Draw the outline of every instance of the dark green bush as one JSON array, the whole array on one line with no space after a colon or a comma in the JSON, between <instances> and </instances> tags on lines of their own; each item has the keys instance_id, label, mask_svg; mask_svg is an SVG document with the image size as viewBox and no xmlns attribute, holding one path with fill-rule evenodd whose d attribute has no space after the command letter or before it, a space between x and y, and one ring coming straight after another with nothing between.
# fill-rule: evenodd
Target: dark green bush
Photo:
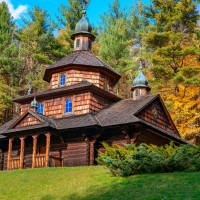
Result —
<instances>
[{"instance_id":1,"label":"dark green bush","mask_svg":"<svg viewBox=\"0 0 200 200\"><path fill-rule=\"evenodd\" d=\"M110 169L111 173L116 176L127 176L136 174L147 173L159 173L179 171L200 171L200 146L196 147L191 145L183 145L177 146L171 141L170 144L163 147L159 147L155 145L142 144L138 146L132 145L125 145L125 147L118 146L110 147L107 143L102 143L106 150L105 153L100 152L100 154L97 159L98 163L105 166Z\"/></svg>"}]
</instances>

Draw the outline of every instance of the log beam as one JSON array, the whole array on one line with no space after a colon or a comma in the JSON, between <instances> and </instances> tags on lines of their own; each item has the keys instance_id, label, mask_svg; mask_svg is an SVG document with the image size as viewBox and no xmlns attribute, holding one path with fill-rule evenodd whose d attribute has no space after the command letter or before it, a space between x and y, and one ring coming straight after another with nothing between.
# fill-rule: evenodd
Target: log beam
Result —
<instances>
[{"instance_id":1,"label":"log beam","mask_svg":"<svg viewBox=\"0 0 200 200\"><path fill-rule=\"evenodd\" d=\"M52 134L48 133L44 135L46 135L46 159L45 166L48 167L49 167L49 161L50 147L50 141L51 135Z\"/></svg>"},{"instance_id":2,"label":"log beam","mask_svg":"<svg viewBox=\"0 0 200 200\"><path fill-rule=\"evenodd\" d=\"M8 154L7 165L7 170L10 170L11 154L12 152L12 146L14 138L13 140L13 138L9 138L8 150Z\"/></svg>"},{"instance_id":3,"label":"log beam","mask_svg":"<svg viewBox=\"0 0 200 200\"><path fill-rule=\"evenodd\" d=\"M20 137L21 144L20 147L20 169L23 169L24 167L24 155L25 141L25 137Z\"/></svg>"},{"instance_id":4,"label":"log beam","mask_svg":"<svg viewBox=\"0 0 200 200\"><path fill-rule=\"evenodd\" d=\"M35 166L35 157L37 153L37 139L38 135L31 136L33 137L33 147L32 160L32 168L36 167Z\"/></svg>"}]
</instances>

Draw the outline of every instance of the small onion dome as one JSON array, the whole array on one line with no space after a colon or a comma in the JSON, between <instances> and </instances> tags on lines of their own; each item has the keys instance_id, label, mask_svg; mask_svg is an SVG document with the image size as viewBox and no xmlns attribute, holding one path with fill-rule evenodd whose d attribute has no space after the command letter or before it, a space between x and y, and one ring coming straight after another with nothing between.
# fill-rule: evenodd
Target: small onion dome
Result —
<instances>
[{"instance_id":1,"label":"small onion dome","mask_svg":"<svg viewBox=\"0 0 200 200\"><path fill-rule=\"evenodd\" d=\"M92 31L92 26L88 20L86 18L86 12L84 9L82 12L83 15L82 18L76 25L75 29L75 33L91 33Z\"/></svg>"},{"instance_id":2,"label":"small onion dome","mask_svg":"<svg viewBox=\"0 0 200 200\"><path fill-rule=\"evenodd\" d=\"M134 88L140 88L138 87L146 88L149 92L151 88L148 86L148 80L144 75L142 72L142 64L140 61L140 66L139 68L140 72L138 76L133 80L133 85L132 90L136 89Z\"/></svg>"},{"instance_id":3,"label":"small onion dome","mask_svg":"<svg viewBox=\"0 0 200 200\"><path fill-rule=\"evenodd\" d=\"M35 96L34 99L31 103L31 106L29 107L33 108L37 108L38 106L38 101L37 103Z\"/></svg>"},{"instance_id":4,"label":"small onion dome","mask_svg":"<svg viewBox=\"0 0 200 200\"><path fill-rule=\"evenodd\" d=\"M88 20L87 20L86 16L86 12L85 8L82 12L83 15L82 16L81 20L78 21L75 28L75 33L70 37L73 39L76 37L74 36L81 34L88 35L88 37L90 37L93 41L95 40L95 36L91 34L92 30L92 26Z\"/></svg>"}]
</instances>

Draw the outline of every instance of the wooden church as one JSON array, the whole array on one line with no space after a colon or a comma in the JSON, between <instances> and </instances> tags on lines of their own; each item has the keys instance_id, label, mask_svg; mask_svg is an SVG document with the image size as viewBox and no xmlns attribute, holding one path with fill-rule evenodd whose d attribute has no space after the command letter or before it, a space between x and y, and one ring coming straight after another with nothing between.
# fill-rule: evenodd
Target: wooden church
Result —
<instances>
[{"instance_id":1,"label":"wooden church","mask_svg":"<svg viewBox=\"0 0 200 200\"><path fill-rule=\"evenodd\" d=\"M124 100L113 94L113 89L120 78L120 74L91 53L92 46L95 36L91 34L92 29L91 25L86 18L86 12L83 10L83 16L76 26L75 32L71 37L74 41L74 52L58 61L46 69L44 76L44 80L50 83L50 89L14 99L13 101L21 105L21 116L6 123L0 127L0 170L7 170L31 168L67 166L75 166L94 165L99 151L103 151L102 142L104 141L111 145L117 144L121 145L129 143L134 143L138 144L142 143L153 144L161 146L173 141L177 144L184 144L188 142L181 138L162 100L159 95L149 95L150 88L148 85L148 81L142 72L142 66L140 66L140 72L133 82L132 93L133 98Z\"/></svg>"}]
</instances>

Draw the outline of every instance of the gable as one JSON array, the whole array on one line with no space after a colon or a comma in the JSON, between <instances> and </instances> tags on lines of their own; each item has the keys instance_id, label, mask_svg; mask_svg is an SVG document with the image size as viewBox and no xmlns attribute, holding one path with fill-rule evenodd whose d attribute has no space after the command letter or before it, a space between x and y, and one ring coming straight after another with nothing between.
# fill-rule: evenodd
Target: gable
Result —
<instances>
[{"instance_id":1,"label":"gable","mask_svg":"<svg viewBox=\"0 0 200 200\"><path fill-rule=\"evenodd\" d=\"M36 125L42 124L42 122L35 117L29 113L28 115L27 115L22 119L13 127L11 128L19 128L27 126Z\"/></svg>"},{"instance_id":2,"label":"gable","mask_svg":"<svg viewBox=\"0 0 200 200\"><path fill-rule=\"evenodd\" d=\"M137 117L146 121L169 132L179 136L179 134L166 108L159 98L156 98L156 99L145 107L136 115Z\"/></svg>"}]
</instances>

